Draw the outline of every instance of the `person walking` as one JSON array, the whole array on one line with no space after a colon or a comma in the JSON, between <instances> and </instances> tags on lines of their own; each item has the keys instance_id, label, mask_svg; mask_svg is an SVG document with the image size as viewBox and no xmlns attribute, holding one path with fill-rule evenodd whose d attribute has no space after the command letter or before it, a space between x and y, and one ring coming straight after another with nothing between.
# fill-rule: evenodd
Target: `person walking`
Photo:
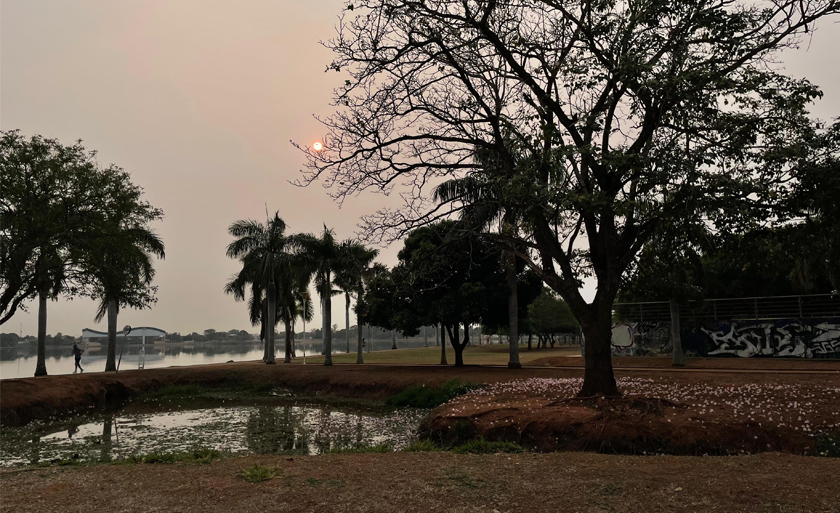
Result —
<instances>
[{"instance_id":1,"label":"person walking","mask_svg":"<svg viewBox=\"0 0 840 513\"><path fill-rule=\"evenodd\" d=\"M75 362L74 373L76 373L78 368L79 373L84 371L80 364L81 356L84 351L79 348L75 342L73 346L72 352L75 358Z\"/></svg>"}]
</instances>

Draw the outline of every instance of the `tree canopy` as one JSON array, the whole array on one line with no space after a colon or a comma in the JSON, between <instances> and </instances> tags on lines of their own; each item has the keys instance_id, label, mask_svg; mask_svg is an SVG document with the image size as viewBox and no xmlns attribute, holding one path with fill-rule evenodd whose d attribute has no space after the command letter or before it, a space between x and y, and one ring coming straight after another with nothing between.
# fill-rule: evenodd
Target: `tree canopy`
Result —
<instances>
[{"instance_id":1,"label":"tree canopy","mask_svg":"<svg viewBox=\"0 0 840 513\"><path fill-rule=\"evenodd\" d=\"M523 220L511 233L491 232L502 243L528 248L518 254L567 302L586 335L586 372L581 395L618 395L610 360L611 309L623 275L646 243L670 222L690 218L720 230L743 231L761 220L785 215L774 207L773 197L794 184L797 169L809 164L809 155L800 151L816 131L805 106L821 93L806 80L794 80L775 70L772 60L780 49L795 46L819 18L840 11L837 0L751 2L735 0L680 0L672 2L561 0L456 1L370 0L349 4L336 37L325 44L337 54L330 68L350 76L335 94L336 113L322 119L328 131L322 152L303 149L309 160L303 184L322 179L339 201L368 188L389 192L400 185L405 207L383 210L366 218L365 231L375 239L392 239L470 206L476 196L457 195L440 204L428 190L450 177L476 176L502 211L517 211ZM580 293L582 280L590 276L597 280L597 294L589 304Z\"/></svg>"}]
</instances>

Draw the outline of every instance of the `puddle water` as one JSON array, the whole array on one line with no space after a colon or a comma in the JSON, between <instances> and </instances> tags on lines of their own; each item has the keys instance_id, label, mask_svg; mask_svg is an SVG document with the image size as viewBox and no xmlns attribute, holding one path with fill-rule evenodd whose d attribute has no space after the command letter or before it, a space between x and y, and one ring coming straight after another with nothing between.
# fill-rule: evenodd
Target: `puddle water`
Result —
<instances>
[{"instance_id":1,"label":"puddle water","mask_svg":"<svg viewBox=\"0 0 840 513\"><path fill-rule=\"evenodd\" d=\"M236 454L320 454L334 449L365 445L387 444L397 451L414 440L416 429L428 410L405 408L400 409L328 405L320 403L289 400L265 405L231 405L207 407L191 407L166 411L131 405L115 413L84 416L53 423L35 423L19 428L3 428L0 432L0 467L73 459L84 461L109 461L137 454L183 451L198 447L205 447Z\"/></svg>"}]
</instances>

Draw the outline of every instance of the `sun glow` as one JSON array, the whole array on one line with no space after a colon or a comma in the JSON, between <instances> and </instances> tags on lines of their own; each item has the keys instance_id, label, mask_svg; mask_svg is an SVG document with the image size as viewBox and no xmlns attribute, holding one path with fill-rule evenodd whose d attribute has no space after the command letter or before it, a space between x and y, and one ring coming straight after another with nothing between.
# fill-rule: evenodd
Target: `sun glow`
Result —
<instances>
[{"instance_id":1,"label":"sun glow","mask_svg":"<svg viewBox=\"0 0 840 513\"><path fill-rule=\"evenodd\" d=\"M313 143L312 148L316 151L321 151L323 148L323 146L321 142L317 141Z\"/></svg>"}]
</instances>

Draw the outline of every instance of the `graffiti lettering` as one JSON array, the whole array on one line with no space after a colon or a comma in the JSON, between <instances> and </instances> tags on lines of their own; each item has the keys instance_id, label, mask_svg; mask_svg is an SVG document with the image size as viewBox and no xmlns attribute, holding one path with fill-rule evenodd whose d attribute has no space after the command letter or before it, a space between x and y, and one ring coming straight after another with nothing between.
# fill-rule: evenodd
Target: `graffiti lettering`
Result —
<instances>
[{"instance_id":1,"label":"graffiti lettering","mask_svg":"<svg viewBox=\"0 0 840 513\"><path fill-rule=\"evenodd\" d=\"M803 358L840 356L840 320L820 320L798 319L755 322L739 322L724 323L711 327L701 327L695 332L699 336L700 354L708 356L769 357L799 357Z\"/></svg>"}]
</instances>

